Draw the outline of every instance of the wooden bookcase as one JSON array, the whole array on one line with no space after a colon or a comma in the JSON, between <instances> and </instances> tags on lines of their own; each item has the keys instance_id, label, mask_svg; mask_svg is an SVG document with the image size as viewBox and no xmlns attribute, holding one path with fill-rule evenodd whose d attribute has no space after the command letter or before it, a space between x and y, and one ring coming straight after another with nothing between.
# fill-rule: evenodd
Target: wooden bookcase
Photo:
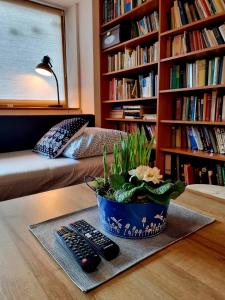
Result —
<instances>
[{"instance_id":1,"label":"wooden bookcase","mask_svg":"<svg viewBox=\"0 0 225 300\"><path fill-rule=\"evenodd\" d=\"M177 125L184 126L188 125L225 126L225 122L188 121L176 120L173 119L174 113L174 100L176 96L189 95L192 93L203 93L209 91L217 90L225 94L225 84L188 88L170 89L170 69L171 65L179 63L185 63L196 59L203 59L219 55L224 57L225 53L225 44L188 53L176 56L166 57L167 38L175 36L184 32L202 28L213 25L220 25L225 22L225 11L199 20L172 30L168 28L168 14L174 2L173 0L150 0L137 7L131 11L107 23L102 25L102 0L100 2L100 26L101 30L100 34L122 22L135 20L149 14L156 9L159 13L159 30L155 32L147 34L119 44L105 50L101 50L101 101L102 127L111 128L116 128L116 123L123 121L129 122L156 123L156 164L164 173L165 153L171 153L193 157L218 161L225 161L225 155L217 154L212 154L202 151L193 151L189 149L176 148L172 148L171 136L172 134L171 127ZM112 76L131 76L134 74L142 74L152 68L158 69L158 92L156 96L147 98L141 98L121 100L108 100L109 90L109 81ZM139 66L131 69L112 72L108 72L107 67L107 55L125 49L125 47L132 47L159 40L159 62ZM138 120L125 120L108 118L108 115L113 103L145 104L151 101L156 101L157 105L157 119L148 121Z\"/></svg>"}]
</instances>

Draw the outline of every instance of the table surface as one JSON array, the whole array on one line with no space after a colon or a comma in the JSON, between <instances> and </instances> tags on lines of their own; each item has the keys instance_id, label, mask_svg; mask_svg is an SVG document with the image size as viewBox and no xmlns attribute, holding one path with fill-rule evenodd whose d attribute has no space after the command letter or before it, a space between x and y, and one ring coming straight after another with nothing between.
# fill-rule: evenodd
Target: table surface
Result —
<instances>
[{"instance_id":1,"label":"table surface","mask_svg":"<svg viewBox=\"0 0 225 300\"><path fill-rule=\"evenodd\" d=\"M105 299L109 300L158 299L225 299L225 200L213 195L210 196L188 189L175 201L183 205L216 218L216 222L204 228L148 258L99 287L86 294L82 293L72 282L27 229L28 224L36 223L96 204L95 194L84 185L78 185L71 187L65 188L7 201L0 203L0 300L13 299L20 300L33 299L37 300L54 299L66 300L71 299Z\"/></svg>"}]
</instances>

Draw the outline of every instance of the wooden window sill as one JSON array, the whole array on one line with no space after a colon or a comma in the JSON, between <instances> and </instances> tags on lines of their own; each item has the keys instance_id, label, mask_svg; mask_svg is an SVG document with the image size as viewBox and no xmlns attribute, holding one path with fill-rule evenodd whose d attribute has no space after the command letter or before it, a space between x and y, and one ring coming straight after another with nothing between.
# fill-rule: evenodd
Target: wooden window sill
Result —
<instances>
[{"instance_id":1,"label":"wooden window sill","mask_svg":"<svg viewBox=\"0 0 225 300\"><path fill-rule=\"evenodd\" d=\"M0 110L79 110L79 108L74 108L58 107L2 107L4 106L0 107Z\"/></svg>"}]
</instances>

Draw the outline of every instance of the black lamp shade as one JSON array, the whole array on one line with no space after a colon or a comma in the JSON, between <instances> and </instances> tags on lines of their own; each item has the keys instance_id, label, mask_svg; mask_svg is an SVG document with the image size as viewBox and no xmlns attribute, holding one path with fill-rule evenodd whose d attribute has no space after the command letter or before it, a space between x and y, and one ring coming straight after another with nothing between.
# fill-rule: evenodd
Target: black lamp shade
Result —
<instances>
[{"instance_id":1,"label":"black lamp shade","mask_svg":"<svg viewBox=\"0 0 225 300\"><path fill-rule=\"evenodd\" d=\"M45 57L43 58L41 63L37 65L35 69L36 71L37 72L42 75L47 76L52 76L53 72L52 71L52 66L50 60L51 59L47 56L43 56Z\"/></svg>"}]
</instances>

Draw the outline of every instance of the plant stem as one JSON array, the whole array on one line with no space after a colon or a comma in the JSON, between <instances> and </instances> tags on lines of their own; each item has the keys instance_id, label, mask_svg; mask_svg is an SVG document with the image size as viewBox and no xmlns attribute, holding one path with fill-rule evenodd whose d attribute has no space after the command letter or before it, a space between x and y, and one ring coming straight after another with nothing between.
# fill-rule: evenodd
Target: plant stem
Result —
<instances>
[{"instance_id":1,"label":"plant stem","mask_svg":"<svg viewBox=\"0 0 225 300\"><path fill-rule=\"evenodd\" d=\"M107 167L107 151L105 143L103 146L103 164L104 180L105 185L107 181L107 176L108 172Z\"/></svg>"}]
</instances>

